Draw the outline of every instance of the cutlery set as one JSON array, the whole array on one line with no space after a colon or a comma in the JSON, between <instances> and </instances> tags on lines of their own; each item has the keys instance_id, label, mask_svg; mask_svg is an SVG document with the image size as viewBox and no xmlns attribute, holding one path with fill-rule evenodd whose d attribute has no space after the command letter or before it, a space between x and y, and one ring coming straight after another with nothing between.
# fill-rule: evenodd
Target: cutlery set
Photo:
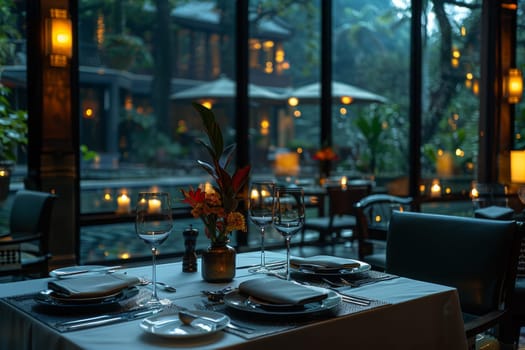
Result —
<instances>
[{"instance_id":1,"label":"cutlery set","mask_svg":"<svg viewBox=\"0 0 525 350\"><path fill-rule=\"evenodd\" d=\"M68 321L58 322L54 326L62 331L68 331L79 330L92 327L139 319L154 315L162 311L162 308L138 308L140 309L130 310L124 312L112 314L106 314L87 318Z\"/></svg>"}]
</instances>

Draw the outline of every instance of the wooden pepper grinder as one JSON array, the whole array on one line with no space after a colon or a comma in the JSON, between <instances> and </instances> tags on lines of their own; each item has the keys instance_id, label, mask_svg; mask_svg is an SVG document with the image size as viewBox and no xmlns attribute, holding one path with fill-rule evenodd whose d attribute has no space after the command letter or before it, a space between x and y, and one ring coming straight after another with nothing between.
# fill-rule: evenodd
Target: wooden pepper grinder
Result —
<instances>
[{"instance_id":1,"label":"wooden pepper grinder","mask_svg":"<svg viewBox=\"0 0 525 350\"><path fill-rule=\"evenodd\" d=\"M198 230L193 228L191 224L188 228L183 231L183 235L185 242L185 252L183 256L182 271L185 272L197 272L197 256L195 250L196 245L196 241L198 234Z\"/></svg>"}]
</instances>

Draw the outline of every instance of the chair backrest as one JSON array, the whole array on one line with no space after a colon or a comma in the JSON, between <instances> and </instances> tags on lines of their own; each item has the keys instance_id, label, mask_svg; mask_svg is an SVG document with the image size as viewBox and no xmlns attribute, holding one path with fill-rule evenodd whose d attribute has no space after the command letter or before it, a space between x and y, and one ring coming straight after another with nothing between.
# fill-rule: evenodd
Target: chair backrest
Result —
<instances>
[{"instance_id":1,"label":"chair backrest","mask_svg":"<svg viewBox=\"0 0 525 350\"><path fill-rule=\"evenodd\" d=\"M365 256L373 253L373 246L364 243L370 240L382 241L386 241L388 227L393 211L408 211L412 210L412 205L413 199L410 197L404 197L385 194L372 194L362 199L354 204L356 215L356 228L354 231L354 238L358 243L358 254L360 259L364 259Z\"/></svg>"},{"instance_id":2,"label":"chair backrest","mask_svg":"<svg viewBox=\"0 0 525 350\"><path fill-rule=\"evenodd\" d=\"M30 190L20 190L15 195L11 209L10 216L10 233L13 238L24 235L41 235L39 244L41 253L48 253L48 237L50 226L53 203L56 196L50 193Z\"/></svg>"},{"instance_id":3,"label":"chair backrest","mask_svg":"<svg viewBox=\"0 0 525 350\"><path fill-rule=\"evenodd\" d=\"M386 271L397 275L450 286L457 288L463 312L479 315L499 309L503 305L508 305L514 286L520 239L517 222L511 221L501 221L464 217L412 212L399 212L395 211L390 219L386 252Z\"/></svg>"},{"instance_id":4,"label":"chair backrest","mask_svg":"<svg viewBox=\"0 0 525 350\"><path fill-rule=\"evenodd\" d=\"M371 193L371 184L364 184L362 185L349 185L344 189L340 186L335 186L327 187L329 202L329 216L342 215L355 215L354 204Z\"/></svg>"},{"instance_id":5,"label":"chair backrest","mask_svg":"<svg viewBox=\"0 0 525 350\"><path fill-rule=\"evenodd\" d=\"M3 242L0 241L0 272L5 271L10 271L14 270L21 269L21 257L20 244L17 243Z\"/></svg>"}]
</instances>

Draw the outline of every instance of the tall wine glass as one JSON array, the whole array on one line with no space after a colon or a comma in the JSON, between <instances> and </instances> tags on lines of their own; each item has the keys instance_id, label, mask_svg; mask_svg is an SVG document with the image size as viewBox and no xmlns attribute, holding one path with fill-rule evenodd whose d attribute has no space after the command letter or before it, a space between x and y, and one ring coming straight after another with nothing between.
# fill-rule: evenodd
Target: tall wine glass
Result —
<instances>
[{"instance_id":1,"label":"tall wine glass","mask_svg":"<svg viewBox=\"0 0 525 350\"><path fill-rule=\"evenodd\" d=\"M286 258L286 279L290 281L290 241L292 236L301 230L304 224L305 216L304 193L303 189L296 187L292 188L282 187L276 187L274 193L273 226L285 239L287 253Z\"/></svg>"},{"instance_id":2,"label":"tall wine glass","mask_svg":"<svg viewBox=\"0 0 525 350\"><path fill-rule=\"evenodd\" d=\"M252 271L256 273L264 273L268 272L265 260L265 228L272 223L272 217L274 194L274 182L253 182L251 185L249 194L248 208L249 216L252 222L259 227L261 238L261 261L260 266Z\"/></svg>"},{"instance_id":3,"label":"tall wine glass","mask_svg":"<svg viewBox=\"0 0 525 350\"><path fill-rule=\"evenodd\" d=\"M173 227L171 204L169 193L163 192L139 192L136 208L136 214L135 229L138 236L151 246L152 258L152 285L153 291L151 299L146 303L149 305L157 305L169 303L166 301L158 299L157 292L156 263L156 256L158 252L158 246L164 242L168 237Z\"/></svg>"}]
</instances>

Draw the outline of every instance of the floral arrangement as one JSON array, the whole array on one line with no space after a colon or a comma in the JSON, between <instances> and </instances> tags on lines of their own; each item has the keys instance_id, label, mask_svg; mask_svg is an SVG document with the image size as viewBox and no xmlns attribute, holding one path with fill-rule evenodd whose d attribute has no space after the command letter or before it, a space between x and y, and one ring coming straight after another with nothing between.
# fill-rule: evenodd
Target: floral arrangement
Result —
<instances>
[{"instance_id":1,"label":"floral arrangement","mask_svg":"<svg viewBox=\"0 0 525 350\"><path fill-rule=\"evenodd\" d=\"M336 154L332 148L328 146L325 146L320 149L314 153L313 158L314 160L327 161L337 160L338 158L337 154Z\"/></svg>"},{"instance_id":2,"label":"floral arrangement","mask_svg":"<svg viewBox=\"0 0 525 350\"><path fill-rule=\"evenodd\" d=\"M240 193L247 181L251 167L249 165L238 169L231 176L226 170L233 156L236 145L234 144L224 147L222 132L211 110L197 103L191 103L200 115L209 143L199 139L200 144L206 149L210 156L211 162L197 160L198 164L211 175L215 183L205 189L201 188L185 190L180 189L184 197L183 202L189 204L192 208L191 214L196 218L201 218L205 226L205 233L212 243L221 242L227 242L232 231L237 230L246 231L246 223L244 215L237 209L240 197Z\"/></svg>"}]
</instances>

